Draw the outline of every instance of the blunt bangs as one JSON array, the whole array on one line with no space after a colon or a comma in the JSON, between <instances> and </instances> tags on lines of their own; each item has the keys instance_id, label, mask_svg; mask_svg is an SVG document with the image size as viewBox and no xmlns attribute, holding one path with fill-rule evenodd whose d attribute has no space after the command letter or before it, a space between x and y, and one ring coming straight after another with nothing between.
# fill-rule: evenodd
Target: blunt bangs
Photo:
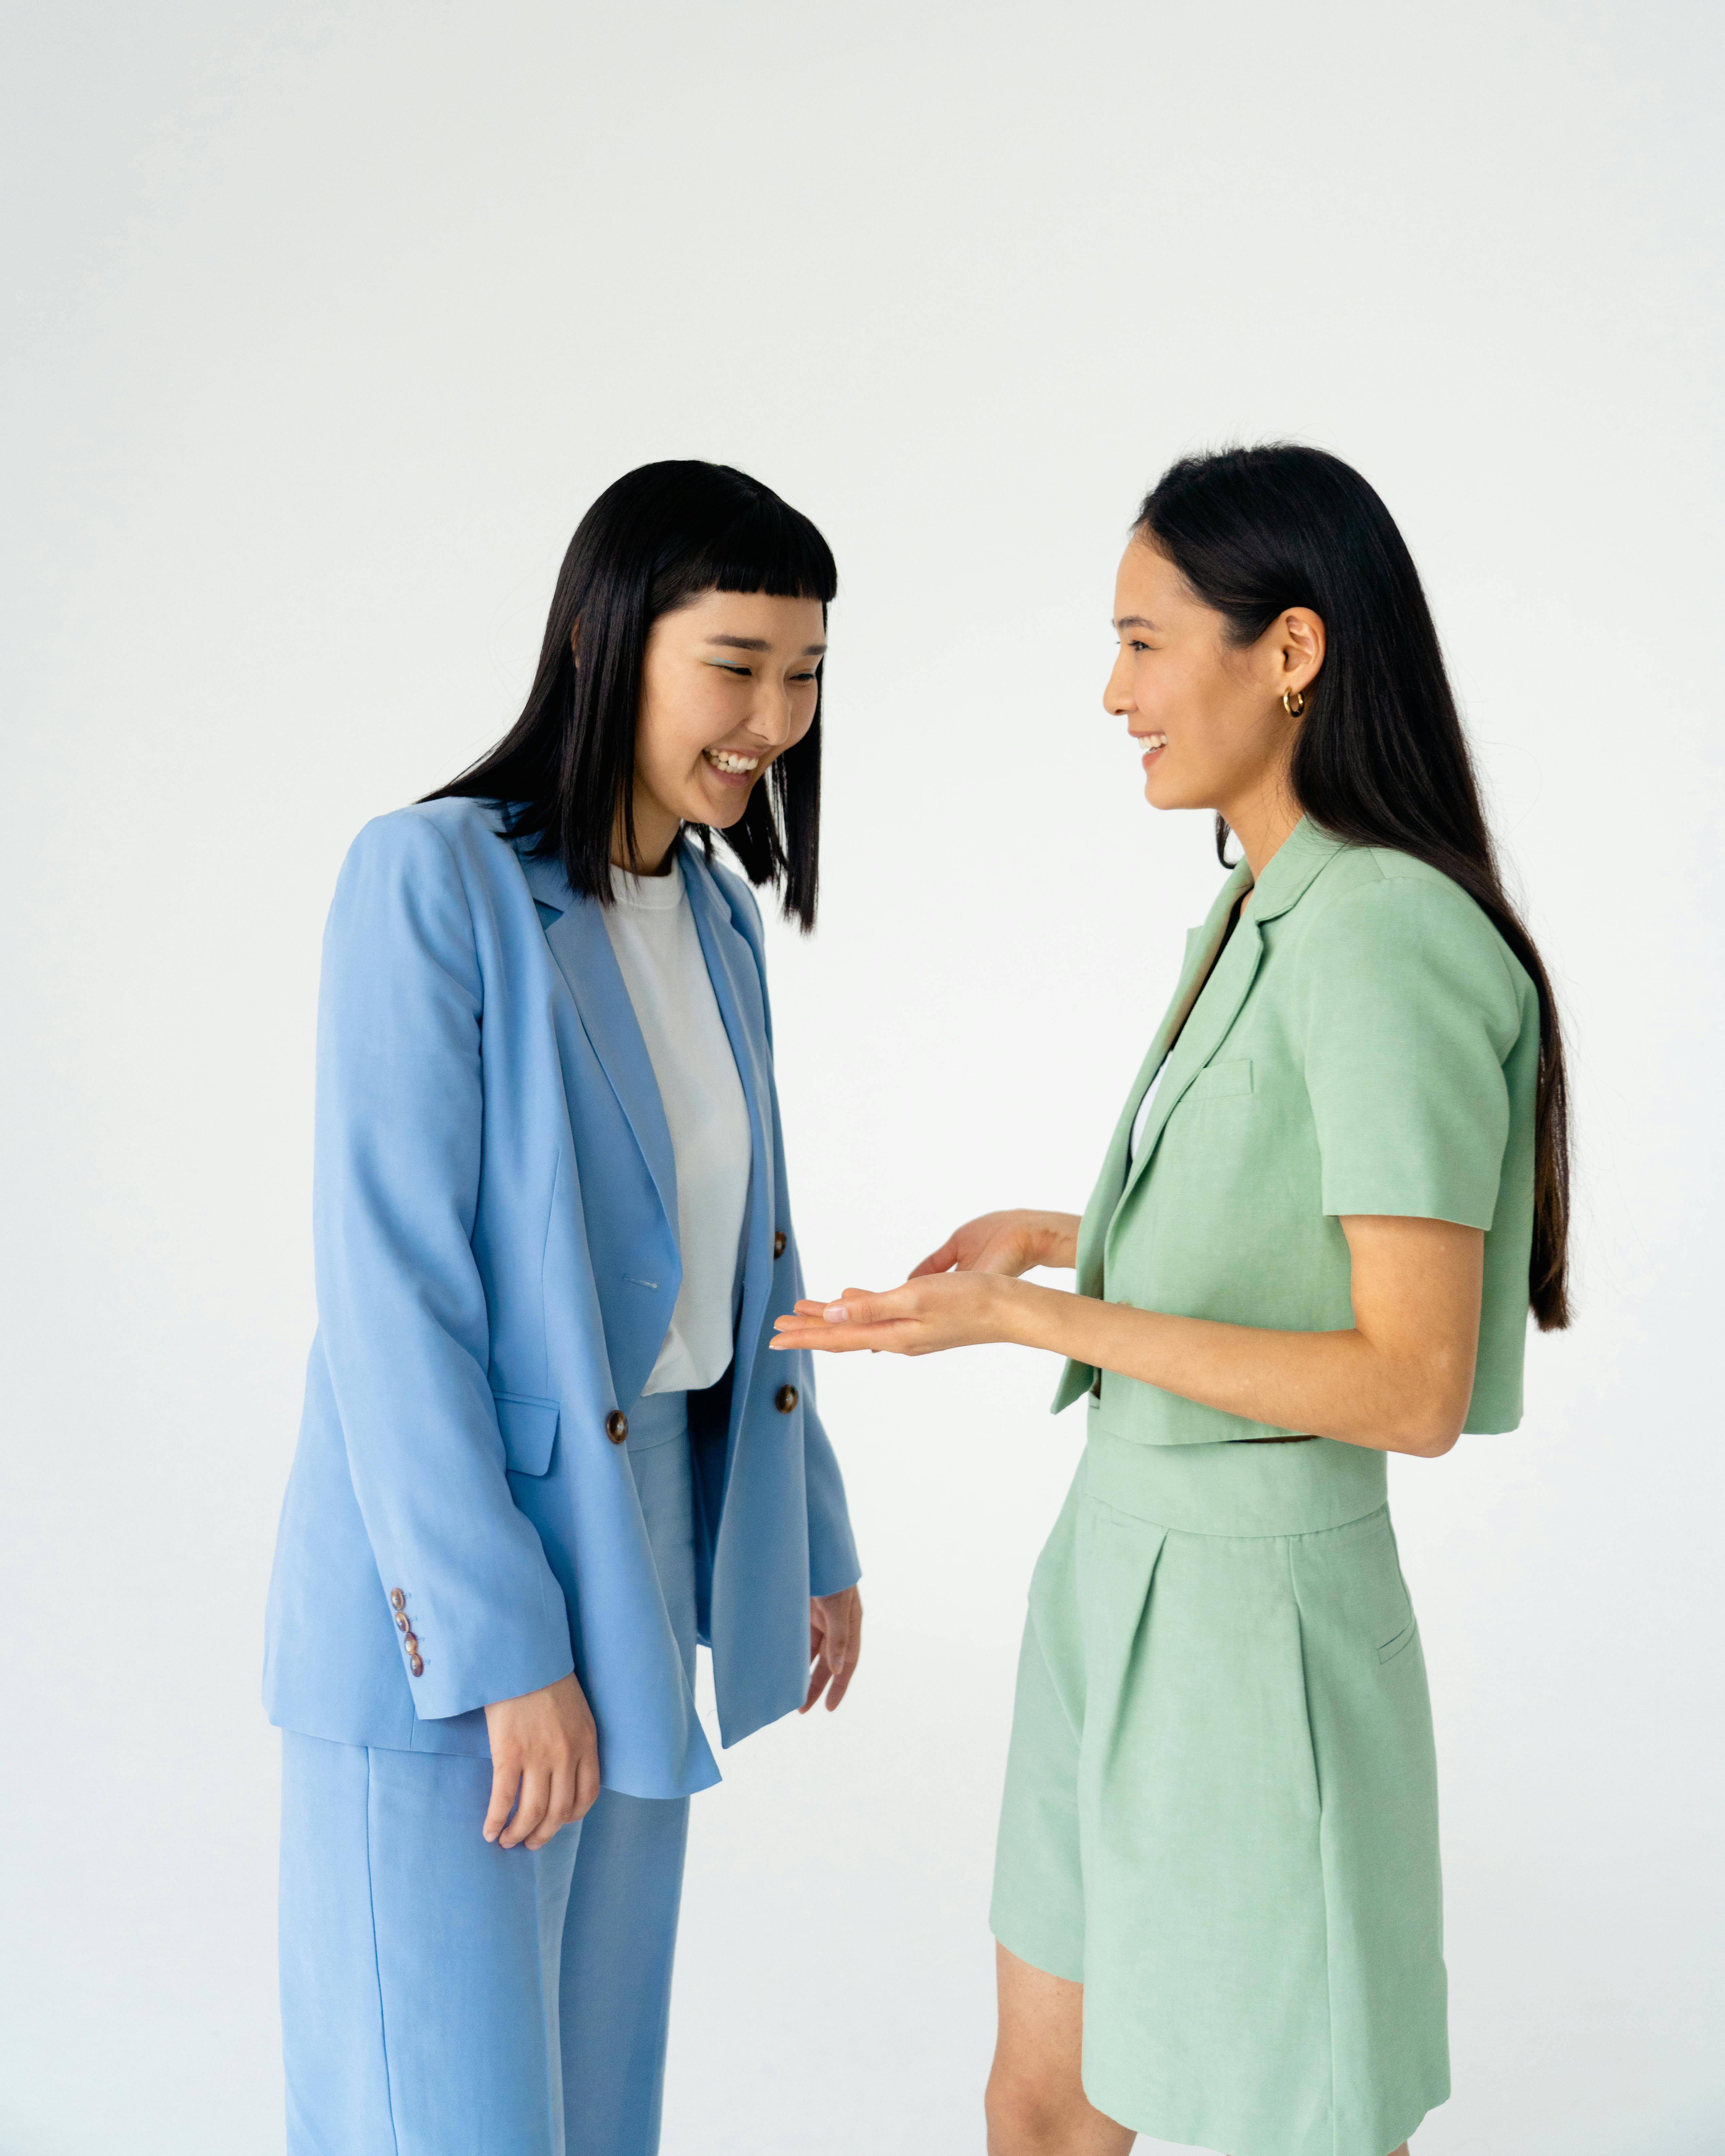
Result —
<instances>
[{"instance_id":1,"label":"blunt bangs","mask_svg":"<svg viewBox=\"0 0 1725 2156\"><path fill-rule=\"evenodd\" d=\"M485 757L429 798L456 795L496 803L509 836L532 839L534 852L558 857L573 891L610 905L613 846L620 840L623 860L636 859L633 811L634 745L647 639L654 621L713 590L816 601L824 612L838 591L832 551L814 523L762 483L731 467L685 459L643 465L614 483L593 504L574 532L558 576L533 685L516 726ZM817 901L822 706L820 691L809 733L776 760L737 824L717 834L704 825L685 828L707 855L721 838L753 885L772 885L788 917L812 928Z\"/></svg>"}]
</instances>

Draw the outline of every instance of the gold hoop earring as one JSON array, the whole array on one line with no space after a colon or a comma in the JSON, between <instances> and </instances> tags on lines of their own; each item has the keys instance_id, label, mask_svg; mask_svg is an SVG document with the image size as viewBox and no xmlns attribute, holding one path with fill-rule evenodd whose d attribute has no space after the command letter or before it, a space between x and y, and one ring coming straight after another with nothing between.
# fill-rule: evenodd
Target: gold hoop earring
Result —
<instances>
[{"instance_id":1,"label":"gold hoop earring","mask_svg":"<svg viewBox=\"0 0 1725 2156\"><path fill-rule=\"evenodd\" d=\"M1288 716L1296 718L1302 714L1306 706L1306 699L1303 690L1294 689L1284 690L1281 701Z\"/></svg>"}]
</instances>

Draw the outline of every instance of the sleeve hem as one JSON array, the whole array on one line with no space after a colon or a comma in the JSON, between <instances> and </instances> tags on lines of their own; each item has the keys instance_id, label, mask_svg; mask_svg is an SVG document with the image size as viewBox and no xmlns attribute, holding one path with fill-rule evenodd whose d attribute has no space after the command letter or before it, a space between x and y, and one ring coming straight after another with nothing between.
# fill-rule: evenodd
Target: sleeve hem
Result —
<instances>
[{"instance_id":1,"label":"sleeve hem","mask_svg":"<svg viewBox=\"0 0 1725 2156\"><path fill-rule=\"evenodd\" d=\"M1483 1209L1479 1205L1459 1203L1423 1193L1373 1191L1325 1190L1321 1208L1326 1217L1363 1216L1433 1219L1490 1232L1496 1209L1496 1193L1491 1208Z\"/></svg>"},{"instance_id":2,"label":"sleeve hem","mask_svg":"<svg viewBox=\"0 0 1725 2156\"><path fill-rule=\"evenodd\" d=\"M547 1687L574 1673L573 1659L567 1649L536 1670L531 1662L512 1671L500 1671L495 1681L476 1675L465 1675L445 1687L442 1692L430 1696L436 1704L427 1703L421 1681L413 1681L414 1717L418 1722L433 1722L454 1719L505 1700L521 1697Z\"/></svg>"}]
</instances>

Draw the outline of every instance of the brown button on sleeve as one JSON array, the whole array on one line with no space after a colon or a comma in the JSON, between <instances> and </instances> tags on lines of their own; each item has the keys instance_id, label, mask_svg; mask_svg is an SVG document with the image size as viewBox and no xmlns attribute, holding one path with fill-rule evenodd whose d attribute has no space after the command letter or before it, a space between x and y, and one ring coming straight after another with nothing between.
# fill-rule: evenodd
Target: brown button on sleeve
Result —
<instances>
[{"instance_id":1,"label":"brown button on sleeve","mask_svg":"<svg viewBox=\"0 0 1725 2156\"><path fill-rule=\"evenodd\" d=\"M786 1384L779 1388L775 1396L775 1404L779 1412L788 1414L798 1404L799 1394L797 1388L790 1384Z\"/></svg>"},{"instance_id":2,"label":"brown button on sleeve","mask_svg":"<svg viewBox=\"0 0 1725 2156\"><path fill-rule=\"evenodd\" d=\"M614 1409L607 1416L604 1425L605 1433L613 1445L621 1445L628 1439L629 1425L627 1416L619 1409Z\"/></svg>"},{"instance_id":3,"label":"brown button on sleeve","mask_svg":"<svg viewBox=\"0 0 1725 2156\"><path fill-rule=\"evenodd\" d=\"M409 1665L412 1675L416 1678L423 1674L424 1666L422 1658L416 1653L412 1657Z\"/></svg>"},{"instance_id":4,"label":"brown button on sleeve","mask_svg":"<svg viewBox=\"0 0 1725 2156\"><path fill-rule=\"evenodd\" d=\"M775 1259L782 1256L787 1246L788 1239L784 1231L781 1229L775 1232L773 1245L773 1253Z\"/></svg>"},{"instance_id":5,"label":"brown button on sleeve","mask_svg":"<svg viewBox=\"0 0 1725 2156\"><path fill-rule=\"evenodd\" d=\"M406 1599L403 1591L398 1588L390 1591L389 1599L392 1607L398 1612L403 1609Z\"/></svg>"},{"instance_id":6,"label":"brown button on sleeve","mask_svg":"<svg viewBox=\"0 0 1725 2156\"><path fill-rule=\"evenodd\" d=\"M408 1630L408 1621L403 1613L398 1609L395 1615L395 1622L398 1630L404 1633Z\"/></svg>"}]
</instances>

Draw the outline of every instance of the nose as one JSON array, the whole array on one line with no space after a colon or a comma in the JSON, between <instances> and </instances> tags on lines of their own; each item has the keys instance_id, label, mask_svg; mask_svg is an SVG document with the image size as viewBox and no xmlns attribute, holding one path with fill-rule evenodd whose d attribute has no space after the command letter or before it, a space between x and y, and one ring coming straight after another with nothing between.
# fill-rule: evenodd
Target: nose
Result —
<instances>
[{"instance_id":1,"label":"nose","mask_svg":"<svg viewBox=\"0 0 1725 2156\"><path fill-rule=\"evenodd\" d=\"M792 742L796 732L796 711L793 692L789 684L763 682L748 716L748 731L767 747L777 751Z\"/></svg>"},{"instance_id":2,"label":"nose","mask_svg":"<svg viewBox=\"0 0 1725 2156\"><path fill-rule=\"evenodd\" d=\"M1119 653L1105 687L1102 701L1109 714L1117 717L1129 716L1133 708L1130 688L1131 673L1127 663L1127 654L1123 647Z\"/></svg>"}]
</instances>

